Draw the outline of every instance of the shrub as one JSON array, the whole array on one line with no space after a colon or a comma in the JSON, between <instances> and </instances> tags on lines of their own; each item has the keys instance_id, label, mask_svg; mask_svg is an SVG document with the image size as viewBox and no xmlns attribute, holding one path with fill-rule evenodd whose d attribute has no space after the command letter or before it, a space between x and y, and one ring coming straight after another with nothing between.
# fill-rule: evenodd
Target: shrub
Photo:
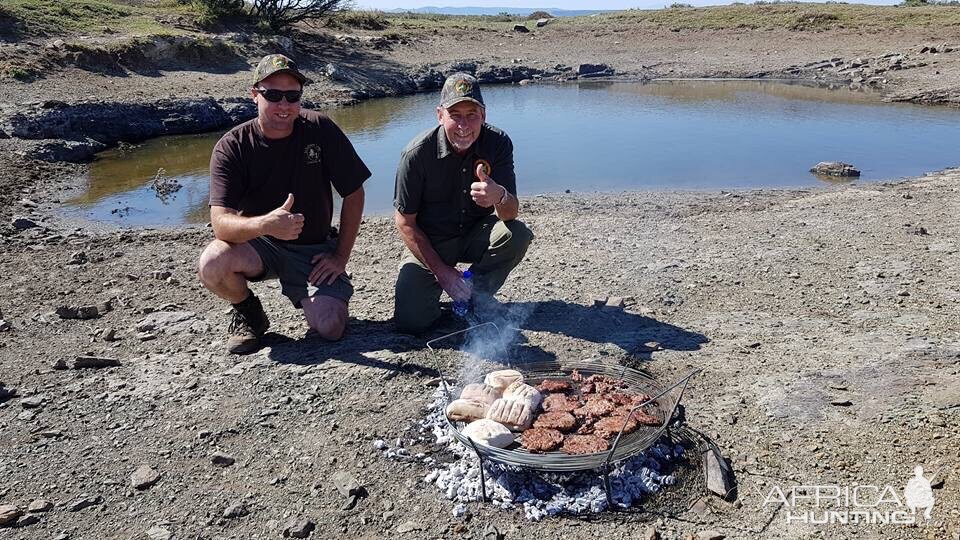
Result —
<instances>
[{"instance_id":1,"label":"shrub","mask_svg":"<svg viewBox=\"0 0 960 540\"><path fill-rule=\"evenodd\" d=\"M355 11L351 10L338 13L336 17L332 18L330 22L331 26L342 27L357 28L367 30L384 30L392 23L384 16L382 12L374 11Z\"/></svg>"},{"instance_id":2,"label":"shrub","mask_svg":"<svg viewBox=\"0 0 960 540\"><path fill-rule=\"evenodd\" d=\"M693 8L694 6L690 4L684 3L673 3L668 7L673 9L680 8Z\"/></svg>"},{"instance_id":3,"label":"shrub","mask_svg":"<svg viewBox=\"0 0 960 540\"><path fill-rule=\"evenodd\" d=\"M527 16L527 20L531 20L546 19L553 18L553 15L545 11L539 10L531 13Z\"/></svg>"}]
</instances>

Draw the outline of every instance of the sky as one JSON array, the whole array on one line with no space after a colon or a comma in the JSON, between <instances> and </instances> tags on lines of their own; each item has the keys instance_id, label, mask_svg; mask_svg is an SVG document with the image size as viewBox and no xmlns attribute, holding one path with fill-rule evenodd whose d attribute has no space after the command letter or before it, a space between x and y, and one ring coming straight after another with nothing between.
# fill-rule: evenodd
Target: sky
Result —
<instances>
[{"instance_id":1,"label":"sky","mask_svg":"<svg viewBox=\"0 0 960 540\"><path fill-rule=\"evenodd\" d=\"M674 0L596 0L589 1L579 0L525 0L521 1L499 0L354 0L354 4L359 8L384 10L396 8L414 8L427 6L444 7L464 7L468 6L485 7L547 8L553 8L571 10L602 9L659 8L674 2ZM683 0L687 3L695 5L704 5L727 4L733 1L713 0ZM901 0L857 0L857 3L882 4L898 4Z\"/></svg>"}]
</instances>

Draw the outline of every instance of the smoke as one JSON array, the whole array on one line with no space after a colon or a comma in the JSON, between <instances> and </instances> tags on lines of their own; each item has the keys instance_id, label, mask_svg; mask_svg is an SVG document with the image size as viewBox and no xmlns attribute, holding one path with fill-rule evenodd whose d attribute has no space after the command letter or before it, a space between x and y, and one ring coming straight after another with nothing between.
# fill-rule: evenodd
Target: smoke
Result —
<instances>
[{"instance_id":1,"label":"smoke","mask_svg":"<svg viewBox=\"0 0 960 540\"><path fill-rule=\"evenodd\" d=\"M473 312L468 315L468 323L478 326L467 333L461 349L463 353L463 367L460 374L460 380L468 383L481 381L487 372L497 368L490 368L489 363L494 362L501 364L513 364L516 358L511 358L511 351L524 324L536 309L535 303L512 304L501 304L492 299L484 302L478 301Z\"/></svg>"}]
</instances>

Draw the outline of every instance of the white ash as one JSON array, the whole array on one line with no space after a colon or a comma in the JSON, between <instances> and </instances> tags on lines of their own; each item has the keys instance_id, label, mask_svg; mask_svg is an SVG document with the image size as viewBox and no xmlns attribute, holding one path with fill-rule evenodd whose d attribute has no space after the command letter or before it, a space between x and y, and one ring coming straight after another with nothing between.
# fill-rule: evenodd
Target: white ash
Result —
<instances>
[{"instance_id":1,"label":"white ash","mask_svg":"<svg viewBox=\"0 0 960 540\"><path fill-rule=\"evenodd\" d=\"M486 489L490 504L505 509L522 506L527 519L533 521L561 514L577 514L598 513L607 509L608 505L601 475L594 472L567 474L534 473L494 463L487 460L485 470ZM444 447L457 457L453 462L436 465L424 478L425 482L436 486L446 498L457 503L452 514L457 518L467 513L466 503L480 501L482 497L480 482L480 464L475 453L450 435L443 411L446 402L442 390L437 390L428 415L419 425L419 442L433 442ZM660 474L666 466L684 454L682 446L661 442L621 464L609 474L614 504L626 508L639 503L644 495L657 494L663 487L676 483L673 474ZM394 459L421 461L428 465L434 464L435 460L422 454L412 455L399 438L393 448L381 440L374 441L374 447L383 451L384 456Z\"/></svg>"}]
</instances>

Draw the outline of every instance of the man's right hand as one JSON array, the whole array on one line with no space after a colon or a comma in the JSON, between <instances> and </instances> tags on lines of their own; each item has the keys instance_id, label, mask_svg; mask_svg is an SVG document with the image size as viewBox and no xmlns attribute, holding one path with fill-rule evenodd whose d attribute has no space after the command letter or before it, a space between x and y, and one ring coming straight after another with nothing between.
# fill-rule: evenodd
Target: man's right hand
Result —
<instances>
[{"instance_id":1,"label":"man's right hand","mask_svg":"<svg viewBox=\"0 0 960 540\"><path fill-rule=\"evenodd\" d=\"M304 215L297 213L290 213L294 203L294 198L293 194L289 194L283 205L267 214L262 217L261 226L262 234L271 236L280 240L295 240L302 231L304 224Z\"/></svg>"},{"instance_id":2,"label":"man's right hand","mask_svg":"<svg viewBox=\"0 0 960 540\"><path fill-rule=\"evenodd\" d=\"M455 301L468 301L472 293L472 286L464 280L460 271L453 267L447 266L435 274L440 285L445 292Z\"/></svg>"}]
</instances>

